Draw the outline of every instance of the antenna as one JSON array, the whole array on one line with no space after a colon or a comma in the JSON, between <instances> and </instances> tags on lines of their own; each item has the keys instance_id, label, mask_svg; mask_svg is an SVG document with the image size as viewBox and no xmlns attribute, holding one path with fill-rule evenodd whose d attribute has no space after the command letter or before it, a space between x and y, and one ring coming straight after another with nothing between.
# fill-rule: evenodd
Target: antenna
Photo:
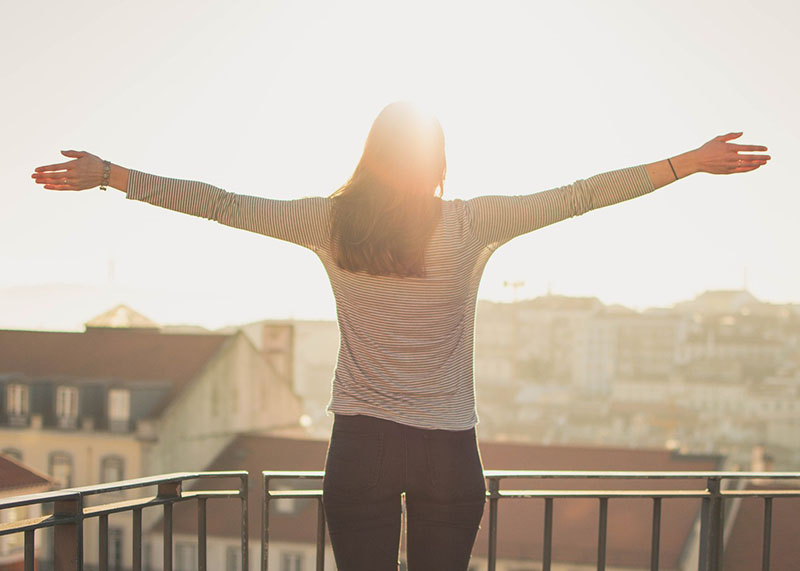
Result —
<instances>
[{"instance_id":1,"label":"antenna","mask_svg":"<svg viewBox=\"0 0 800 571\"><path fill-rule=\"evenodd\" d=\"M511 287L513 292L513 301L515 304L518 300L518 290L525 285L525 281L504 281L503 284L504 287Z\"/></svg>"}]
</instances>

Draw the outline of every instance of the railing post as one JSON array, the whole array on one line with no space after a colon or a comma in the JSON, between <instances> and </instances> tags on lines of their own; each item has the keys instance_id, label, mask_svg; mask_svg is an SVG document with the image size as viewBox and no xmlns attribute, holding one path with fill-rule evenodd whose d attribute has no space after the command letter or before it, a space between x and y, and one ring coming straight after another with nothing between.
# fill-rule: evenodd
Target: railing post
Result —
<instances>
[{"instance_id":1,"label":"railing post","mask_svg":"<svg viewBox=\"0 0 800 571\"><path fill-rule=\"evenodd\" d=\"M497 537L498 513L499 489L499 478L489 478L489 500L490 508L488 550L488 571L496 571Z\"/></svg>"},{"instance_id":2,"label":"railing post","mask_svg":"<svg viewBox=\"0 0 800 571\"><path fill-rule=\"evenodd\" d=\"M552 553L552 538L553 516L553 504L554 500L551 496L545 499L544 529L543 544L543 552L542 559L543 563L542 568L543 571L550 571L551 567Z\"/></svg>"},{"instance_id":3,"label":"railing post","mask_svg":"<svg viewBox=\"0 0 800 571\"><path fill-rule=\"evenodd\" d=\"M109 555L108 550L108 514L104 514L99 517L99 571L108 571L108 559Z\"/></svg>"},{"instance_id":4,"label":"railing post","mask_svg":"<svg viewBox=\"0 0 800 571\"><path fill-rule=\"evenodd\" d=\"M763 529L762 552L762 571L769 571L770 565L771 535L772 509L772 497L764 497L764 522Z\"/></svg>"},{"instance_id":5,"label":"railing post","mask_svg":"<svg viewBox=\"0 0 800 571\"><path fill-rule=\"evenodd\" d=\"M207 500L204 498L199 498L197 507L198 511L197 516L197 531L198 539L197 544L198 566L199 571L207 571Z\"/></svg>"},{"instance_id":6,"label":"railing post","mask_svg":"<svg viewBox=\"0 0 800 571\"><path fill-rule=\"evenodd\" d=\"M652 531L651 534L651 571L658 571L659 567L660 549L661 506L662 502L661 498L655 497L653 501Z\"/></svg>"},{"instance_id":7,"label":"railing post","mask_svg":"<svg viewBox=\"0 0 800 571\"><path fill-rule=\"evenodd\" d=\"M241 567L242 571L249 571L249 478L249 472L240 476L241 519Z\"/></svg>"},{"instance_id":8,"label":"railing post","mask_svg":"<svg viewBox=\"0 0 800 571\"><path fill-rule=\"evenodd\" d=\"M317 529L316 552L316 571L324 571L325 549L325 516L323 503L321 497L316 504L318 504L317 515Z\"/></svg>"},{"instance_id":9,"label":"railing post","mask_svg":"<svg viewBox=\"0 0 800 571\"><path fill-rule=\"evenodd\" d=\"M58 500L54 502L54 515L59 517L72 518L73 522L56 525L54 531L54 568L60 571L80 571L83 567L83 555L82 496L71 499Z\"/></svg>"},{"instance_id":10,"label":"railing post","mask_svg":"<svg viewBox=\"0 0 800 571\"><path fill-rule=\"evenodd\" d=\"M710 494L708 513L708 535L707 537L708 571L722 571L724 511L723 500L721 494L721 480L717 477L712 477L708 479L708 490Z\"/></svg>"},{"instance_id":11,"label":"railing post","mask_svg":"<svg viewBox=\"0 0 800 571\"><path fill-rule=\"evenodd\" d=\"M172 516L173 501L164 504L163 543L163 571L172 571L173 567L172 523L173 525ZM181 481L167 482L158 485L157 495L159 499L177 500L181 495Z\"/></svg>"},{"instance_id":12,"label":"railing post","mask_svg":"<svg viewBox=\"0 0 800 571\"><path fill-rule=\"evenodd\" d=\"M269 534L269 511L271 496L269 489L270 482L268 476L263 476L263 480L262 525L261 550L262 554L261 571L268 571Z\"/></svg>"},{"instance_id":13,"label":"railing post","mask_svg":"<svg viewBox=\"0 0 800 571\"><path fill-rule=\"evenodd\" d=\"M132 513L132 555L133 571L142 571L142 508L135 508Z\"/></svg>"},{"instance_id":14,"label":"railing post","mask_svg":"<svg viewBox=\"0 0 800 571\"><path fill-rule=\"evenodd\" d=\"M35 560L35 530L26 530L24 533L24 548L25 552L24 559L24 571L34 571L36 563Z\"/></svg>"},{"instance_id":15,"label":"railing post","mask_svg":"<svg viewBox=\"0 0 800 571\"><path fill-rule=\"evenodd\" d=\"M606 567L607 532L608 508L608 497L601 497L599 501L598 541L597 566L597 571L605 571Z\"/></svg>"}]
</instances>

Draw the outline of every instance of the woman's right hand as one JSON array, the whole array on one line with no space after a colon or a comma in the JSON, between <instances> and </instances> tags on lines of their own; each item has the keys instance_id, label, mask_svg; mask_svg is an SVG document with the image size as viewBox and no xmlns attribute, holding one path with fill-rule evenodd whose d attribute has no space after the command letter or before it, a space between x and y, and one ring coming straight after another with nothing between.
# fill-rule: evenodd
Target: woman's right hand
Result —
<instances>
[{"instance_id":1,"label":"woman's right hand","mask_svg":"<svg viewBox=\"0 0 800 571\"><path fill-rule=\"evenodd\" d=\"M37 167L32 177L37 184L43 184L45 189L63 191L78 191L93 188L101 184L103 173L103 160L87 151L60 151L65 156L74 159L66 162Z\"/></svg>"}]
</instances>

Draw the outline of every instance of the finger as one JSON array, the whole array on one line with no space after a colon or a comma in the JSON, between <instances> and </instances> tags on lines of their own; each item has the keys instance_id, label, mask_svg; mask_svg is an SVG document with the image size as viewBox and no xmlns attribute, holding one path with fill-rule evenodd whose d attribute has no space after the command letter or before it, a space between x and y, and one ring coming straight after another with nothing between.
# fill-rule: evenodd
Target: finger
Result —
<instances>
[{"instance_id":1,"label":"finger","mask_svg":"<svg viewBox=\"0 0 800 571\"><path fill-rule=\"evenodd\" d=\"M724 142L738 138L742 136L743 132L732 132L727 134L716 137L715 140Z\"/></svg>"},{"instance_id":2,"label":"finger","mask_svg":"<svg viewBox=\"0 0 800 571\"><path fill-rule=\"evenodd\" d=\"M62 154L66 156L76 158L80 158L86 156L88 153L84 151L79 151L69 150L63 151L62 149L61 154Z\"/></svg>"},{"instance_id":3,"label":"finger","mask_svg":"<svg viewBox=\"0 0 800 571\"><path fill-rule=\"evenodd\" d=\"M41 172L48 171L67 170L70 166L74 164L75 161L69 161L67 162L61 163L43 166L37 167L34 171Z\"/></svg>"},{"instance_id":4,"label":"finger","mask_svg":"<svg viewBox=\"0 0 800 571\"><path fill-rule=\"evenodd\" d=\"M64 184L46 184L43 188L47 190L55 190L64 191L77 190L74 185Z\"/></svg>"},{"instance_id":5,"label":"finger","mask_svg":"<svg viewBox=\"0 0 800 571\"><path fill-rule=\"evenodd\" d=\"M36 177L36 182L42 184L62 185L67 184L71 184L75 182L75 179L72 177L60 175L50 175L44 176Z\"/></svg>"},{"instance_id":6,"label":"finger","mask_svg":"<svg viewBox=\"0 0 800 571\"><path fill-rule=\"evenodd\" d=\"M732 143L729 145L738 151L736 152L749 151L766 151L769 149L765 146L751 145L744 145Z\"/></svg>"},{"instance_id":7,"label":"finger","mask_svg":"<svg viewBox=\"0 0 800 571\"><path fill-rule=\"evenodd\" d=\"M751 165L747 166L743 165L732 170L733 173L737 173L748 172L755 170L764 165L762 164L754 164L756 165Z\"/></svg>"},{"instance_id":8,"label":"finger","mask_svg":"<svg viewBox=\"0 0 800 571\"><path fill-rule=\"evenodd\" d=\"M730 165L730 168L735 169L753 169L764 165L768 162L764 160L754 160L750 161L744 160L746 161L738 161Z\"/></svg>"},{"instance_id":9,"label":"finger","mask_svg":"<svg viewBox=\"0 0 800 571\"><path fill-rule=\"evenodd\" d=\"M767 161L771 159L771 155L736 155L737 161Z\"/></svg>"}]
</instances>

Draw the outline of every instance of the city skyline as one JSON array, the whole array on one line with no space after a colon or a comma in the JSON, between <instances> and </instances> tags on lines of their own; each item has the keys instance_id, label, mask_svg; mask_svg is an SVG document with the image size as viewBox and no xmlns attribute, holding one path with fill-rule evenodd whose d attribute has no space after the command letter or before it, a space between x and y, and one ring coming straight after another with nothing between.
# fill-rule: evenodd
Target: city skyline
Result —
<instances>
[{"instance_id":1,"label":"city skyline","mask_svg":"<svg viewBox=\"0 0 800 571\"><path fill-rule=\"evenodd\" d=\"M188 292L153 290L134 290L86 284L44 284L36 286L21 286L10 288L0 288L0 329L58 331L82 331L88 321L120 305L124 305L161 326L174 327L187 326L218 330L266 320L285 321L336 321L332 298L330 313L314 311L324 305L309 304L305 311L276 313L271 315L254 310L240 313L237 305L224 297L215 297L207 291ZM529 296L517 293L516 300L510 287L505 299L478 298L478 302L506 303L521 303L549 295L570 298L594 298L606 307L622 306L640 313L655 309L670 309L680 304L694 300L708 292L745 292L755 297L759 303L796 306L800 311L800 301L785 302L763 299L749 288L732 288L707 289L685 298L676 298L671 303L642 306L634 306L606 300L594 295L570 295L563 292L551 291ZM203 302L215 301L213 308L202 311Z\"/></svg>"}]
</instances>

